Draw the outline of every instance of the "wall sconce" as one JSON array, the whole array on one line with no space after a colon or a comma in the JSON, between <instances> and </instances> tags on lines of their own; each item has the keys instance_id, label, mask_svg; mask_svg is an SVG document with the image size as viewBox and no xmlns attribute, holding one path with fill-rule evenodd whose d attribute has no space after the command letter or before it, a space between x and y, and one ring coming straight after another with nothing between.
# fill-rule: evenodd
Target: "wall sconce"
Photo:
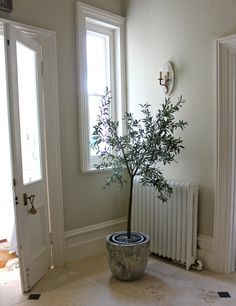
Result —
<instances>
[{"instance_id":1,"label":"wall sconce","mask_svg":"<svg viewBox=\"0 0 236 306\"><path fill-rule=\"evenodd\" d=\"M162 90L165 95L170 95L173 89L174 84L174 80L175 78L173 65L169 60L163 67L159 74L159 78L158 78L160 86L162 87Z\"/></svg>"}]
</instances>

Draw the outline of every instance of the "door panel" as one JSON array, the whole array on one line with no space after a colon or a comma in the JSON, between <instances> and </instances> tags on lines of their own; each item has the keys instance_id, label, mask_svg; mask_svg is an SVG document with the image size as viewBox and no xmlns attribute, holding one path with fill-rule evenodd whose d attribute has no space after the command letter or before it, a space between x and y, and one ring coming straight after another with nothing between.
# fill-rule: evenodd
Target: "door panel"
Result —
<instances>
[{"instance_id":1,"label":"door panel","mask_svg":"<svg viewBox=\"0 0 236 306\"><path fill-rule=\"evenodd\" d=\"M13 202L12 179L12 166L10 138L9 117L8 91L7 86L6 56L5 47L4 30L3 23L0 22L0 172L0 190L1 198L0 205L1 209L0 218L0 239L7 239L10 244L10 249L13 251L17 251L16 241L12 239L12 235L14 226L14 211Z\"/></svg>"},{"instance_id":2,"label":"door panel","mask_svg":"<svg viewBox=\"0 0 236 306\"><path fill-rule=\"evenodd\" d=\"M45 153L44 130L43 105L43 90L41 84L41 49L40 44L12 25L9 25L8 32L9 41L8 52L9 73L12 113L13 163L14 174L16 182L15 191L15 195L17 200L16 211L17 227L20 258L20 266L23 278L22 287L25 292L31 289L34 285L43 275L51 265L51 252L49 228L47 184L46 175Z\"/></svg>"}]
</instances>

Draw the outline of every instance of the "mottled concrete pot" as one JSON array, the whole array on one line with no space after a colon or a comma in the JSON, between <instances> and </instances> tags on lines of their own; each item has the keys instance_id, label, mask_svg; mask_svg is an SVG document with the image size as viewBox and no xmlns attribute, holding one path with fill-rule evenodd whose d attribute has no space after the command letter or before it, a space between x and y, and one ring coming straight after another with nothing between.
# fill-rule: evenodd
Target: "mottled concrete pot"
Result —
<instances>
[{"instance_id":1,"label":"mottled concrete pot","mask_svg":"<svg viewBox=\"0 0 236 306\"><path fill-rule=\"evenodd\" d=\"M110 268L114 276L118 279L122 281L133 281L138 279L142 277L144 273L147 264L149 253L150 238L146 235L142 233L134 233L142 236L144 241L138 242L120 244L122 243L117 243L113 241L114 236L124 234L127 232L118 232L107 236L106 243L108 254L108 260Z\"/></svg>"}]
</instances>

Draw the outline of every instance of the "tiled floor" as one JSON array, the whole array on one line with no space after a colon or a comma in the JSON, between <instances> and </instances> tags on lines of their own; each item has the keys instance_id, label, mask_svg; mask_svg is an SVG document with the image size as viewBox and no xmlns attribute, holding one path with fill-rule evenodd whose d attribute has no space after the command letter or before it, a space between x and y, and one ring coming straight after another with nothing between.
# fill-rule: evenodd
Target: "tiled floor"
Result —
<instances>
[{"instance_id":1,"label":"tiled floor","mask_svg":"<svg viewBox=\"0 0 236 306\"><path fill-rule=\"evenodd\" d=\"M39 300L28 300L28 294L21 294L20 289L19 277L17 277L18 270L13 271L12 280L11 282L6 279L3 282L0 276L0 306L7 306L13 305L24 306L38 305L49 306L115 306L119 305L132 306L147 306L151 305L162 306L195 306L212 305L217 306L232 305L236 306L236 272L229 275L222 275L216 274L206 271L185 271L183 267L161 260L156 257L150 257L147 269L143 278L137 281L128 283L119 281L112 277L108 267L107 266L106 255L102 254L97 256L91 257L66 266L66 267L50 270L31 292L41 294ZM228 291L232 298L220 298L217 293L219 291Z\"/></svg>"}]
</instances>

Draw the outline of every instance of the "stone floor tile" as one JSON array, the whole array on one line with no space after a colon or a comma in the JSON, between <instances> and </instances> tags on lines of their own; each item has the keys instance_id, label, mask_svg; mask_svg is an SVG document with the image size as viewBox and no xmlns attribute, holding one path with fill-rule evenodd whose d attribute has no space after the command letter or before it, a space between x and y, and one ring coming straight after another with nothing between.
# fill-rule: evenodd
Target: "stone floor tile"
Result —
<instances>
[{"instance_id":1,"label":"stone floor tile","mask_svg":"<svg viewBox=\"0 0 236 306\"><path fill-rule=\"evenodd\" d=\"M27 300L28 294L23 295L20 290L19 276L12 279L12 284L10 281L10 275L5 282L0 280L0 305L3 306L72 306L207 306L211 305L216 306L227 306L236 305L236 272L229 275L218 274L203 270L199 272L194 270L186 271L185 267L154 256L150 257L146 271L143 278L133 282L123 282L119 281L113 277L109 269L107 262L106 254L101 254L66 265L64 268L56 268L48 271L48 272L33 289L31 293L41 293L39 300ZM232 298L220 298L217 293L219 291L228 291Z\"/></svg>"}]
</instances>

